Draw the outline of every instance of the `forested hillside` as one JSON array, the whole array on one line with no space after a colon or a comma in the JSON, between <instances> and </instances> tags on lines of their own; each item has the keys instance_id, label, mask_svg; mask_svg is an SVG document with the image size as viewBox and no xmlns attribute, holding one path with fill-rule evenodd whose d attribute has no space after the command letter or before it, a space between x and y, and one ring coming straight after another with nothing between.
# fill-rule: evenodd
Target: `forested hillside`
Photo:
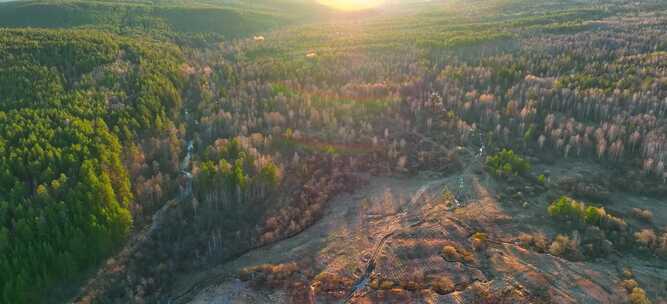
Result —
<instances>
[{"instance_id":1,"label":"forested hillside","mask_svg":"<svg viewBox=\"0 0 667 304\"><path fill-rule=\"evenodd\" d=\"M163 133L174 127L172 121L180 115L182 79L179 71L181 60L179 51L167 45L153 44L92 31L0 30L0 241L0 277L3 303L34 303L48 287L69 278L76 278L80 271L100 261L120 245L132 228L132 211L137 210L131 184L146 173L128 171L123 162L128 150L122 146L135 146L134 151L141 151L142 139L163 137ZM156 159L159 166L153 169L169 175L169 157L154 156L145 160ZM174 138L176 158L180 149L178 139Z\"/></svg>"},{"instance_id":2,"label":"forested hillside","mask_svg":"<svg viewBox=\"0 0 667 304\"><path fill-rule=\"evenodd\" d=\"M28 27L61 28L86 27L126 34L149 34L160 37L184 34L192 35L196 33L206 36L215 35L229 39L242 37L260 31L265 31L287 22L288 18L279 15L274 12L206 4L202 3L164 3L156 4L139 2L57 0L53 1L23 1L0 4L0 27Z\"/></svg>"},{"instance_id":3,"label":"forested hillside","mask_svg":"<svg viewBox=\"0 0 667 304\"><path fill-rule=\"evenodd\" d=\"M265 30L287 21L269 8L241 10L202 3L166 3L98 1L23 1L0 4L0 26L8 27L77 28L70 30L0 29L0 181L0 271L0 303L35 303L56 287L71 288L62 282L81 279L80 275L116 251L132 231L134 221L139 228L165 200L171 198L176 191L185 134L182 106L190 68L183 64L183 55L177 46L160 41L180 41L189 45L201 41L217 42ZM270 178L268 170L261 175Z\"/></svg>"}]
</instances>

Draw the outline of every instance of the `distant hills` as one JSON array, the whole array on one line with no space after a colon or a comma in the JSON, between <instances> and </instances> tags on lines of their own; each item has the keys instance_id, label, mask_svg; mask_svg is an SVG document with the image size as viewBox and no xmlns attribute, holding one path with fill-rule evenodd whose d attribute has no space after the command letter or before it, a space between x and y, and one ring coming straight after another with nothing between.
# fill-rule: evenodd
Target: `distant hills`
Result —
<instances>
[{"instance_id":1,"label":"distant hills","mask_svg":"<svg viewBox=\"0 0 667 304\"><path fill-rule=\"evenodd\" d=\"M259 32L263 32L285 25L341 18L335 10L319 4L317 0L126 0L117 1L109 0L0 0L0 27L15 28L93 28L121 34L144 34L149 33L155 36L171 36L176 35L192 37L199 33L203 36L218 35L226 39L246 37ZM386 12L410 10L417 11L423 9L424 0L387 0L382 9ZM352 16L357 13L353 13L344 13Z\"/></svg>"},{"instance_id":2,"label":"distant hills","mask_svg":"<svg viewBox=\"0 0 667 304\"><path fill-rule=\"evenodd\" d=\"M272 1L260 0L249 3L233 0L211 1L92 1L82 0L26 1L14 1L0 0L0 27L75 28L81 27L102 29L114 32L144 32L161 33L165 32L218 34L228 38L242 37L254 33L269 30L277 26L301 21L325 12L324 8L310 1L288 0Z\"/></svg>"}]
</instances>

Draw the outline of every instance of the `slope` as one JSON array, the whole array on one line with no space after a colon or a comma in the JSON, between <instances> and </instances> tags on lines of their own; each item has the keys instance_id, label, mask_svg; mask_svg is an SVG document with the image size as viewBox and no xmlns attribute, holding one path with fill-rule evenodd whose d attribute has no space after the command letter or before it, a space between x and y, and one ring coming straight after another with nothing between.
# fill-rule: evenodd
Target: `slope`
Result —
<instances>
[{"instance_id":1,"label":"slope","mask_svg":"<svg viewBox=\"0 0 667 304\"><path fill-rule=\"evenodd\" d=\"M62 0L64 1L27 1L4 3L0 5L0 27L21 27L66 28L86 27L106 30L118 33L152 33L157 35L170 32L183 33L208 33L219 34L228 39L246 36L252 33L268 30L281 24L285 24L288 20L273 13L256 11L251 9L243 9L194 3L185 5L171 4L155 4L136 2L92 1Z\"/></svg>"}]
</instances>

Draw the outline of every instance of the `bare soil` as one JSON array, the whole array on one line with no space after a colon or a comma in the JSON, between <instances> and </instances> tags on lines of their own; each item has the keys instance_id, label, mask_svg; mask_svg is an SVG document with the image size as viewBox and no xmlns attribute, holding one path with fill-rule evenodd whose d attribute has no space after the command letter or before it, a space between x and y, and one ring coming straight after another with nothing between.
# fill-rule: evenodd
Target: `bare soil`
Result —
<instances>
[{"instance_id":1,"label":"bare soil","mask_svg":"<svg viewBox=\"0 0 667 304\"><path fill-rule=\"evenodd\" d=\"M575 262L520 246L517 238L520 233L542 232L551 238L560 231L545 212L550 200L560 195L559 181L574 178L585 179L604 171L592 163L565 163L538 165L533 172L549 172L548 186L542 187L529 183L517 187L495 179L475 169L444 177L372 177L368 186L352 194L340 195L330 203L325 215L315 224L296 236L250 252L234 260L204 272L183 277L172 292L174 303L473 303L495 298L494 303L628 303L627 291L621 286L623 268L630 267L640 285L652 299L667 299L667 263L653 258L619 254L599 259ZM639 225L657 227L667 225L667 203L658 199L608 190L603 204L613 212L630 215L632 208L648 208L656 215L652 223ZM289 276L264 283L254 277L245 278L239 274L262 265L286 265L291 263L298 266ZM442 197L445 190L468 193L466 200L454 204ZM455 247L460 257L452 259L442 252L445 246ZM474 239L482 235L485 240L482 246Z\"/></svg>"}]
</instances>

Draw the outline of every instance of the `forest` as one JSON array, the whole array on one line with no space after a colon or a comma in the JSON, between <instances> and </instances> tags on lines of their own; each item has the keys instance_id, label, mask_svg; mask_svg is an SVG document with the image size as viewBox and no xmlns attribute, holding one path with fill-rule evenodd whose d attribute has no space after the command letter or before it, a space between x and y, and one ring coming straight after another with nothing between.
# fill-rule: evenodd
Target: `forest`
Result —
<instances>
[{"instance_id":1,"label":"forest","mask_svg":"<svg viewBox=\"0 0 667 304\"><path fill-rule=\"evenodd\" d=\"M178 71L182 58L180 52L174 48L136 41L94 31L2 30L0 39L2 43L0 116L2 121L2 189L0 199L2 210L2 250L3 296L6 302L35 302L40 291L58 281L75 276L88 267L100 261L121 244L130 233L133 221L132 213L137 211L135 195L144 195L134 189L130 181L151 176L150 169L127 167L125 159L132 153L144 153L141 145L150 138L161 143L151 147L142 161L155 162L157 171L174 172L170 158L178 157L180 146L169 146L169 138L162 134L176 128L174 119L178 117L181 104L180 88L184 81ZM132 152L123 148L129 144L133 146ZM134 166L146 166L135 162Z\"/></svg>"},{"instance_id":2,"label":"forest","mask_svg":"<svg viewBox=\"0 0 667 304\"><path fill-rule=\"evenodd\" d=\"M429 299L428 292L445 297L458 293L473 303L606 303L572 291L613 284L600 292L621 303L662 303L667 297L663 270L667 262L667 201L667 4L660 1L568 1L542 0L410 1L357 12L337 12L310 1L142 1L34 0L0 3L0 303L189 303L208 287L233 277L259 293L285 289L285 303L408 302ZM378 249L357 259L380 270L344 260L345 267L324 263L325 253L279 262L272 260L181 287L217 267L231 267L248 254L293 241L335 213L339 197L359 193L385 179L402 178L415 181L429 174L444 180L427 209L442 212L438 220L422 215L381 238ZM498 266L490 246L520 246L505 253L529 252L554 263L583 263L588 271L624 269L583 287L536 287L522 282L523 294L504 294L483 284L496 282L508 266ZM399 277L391 267L428 257L477 268L485 278L466 285L440 273ZM511 215L512 226L501 234L505 221L488 225L484 216L465 217L485 192ZM420 208L402 207L389 215L371 208L365 216L348 213L370 231L391 226L390 221L369 224L378 217L408 214ZM634 272L616 264L617 256L638 262ZM453 227L473 229L462 241L450 235ZM419 225L444 224L436 238ZM382 208L391 209L394 201L385 189ZM366 294L358 295L356 281L361 282ZM358 250L357 242L341 251ZM371 198L359 205L374 205Z\"/></svg>"}]
</instances>

